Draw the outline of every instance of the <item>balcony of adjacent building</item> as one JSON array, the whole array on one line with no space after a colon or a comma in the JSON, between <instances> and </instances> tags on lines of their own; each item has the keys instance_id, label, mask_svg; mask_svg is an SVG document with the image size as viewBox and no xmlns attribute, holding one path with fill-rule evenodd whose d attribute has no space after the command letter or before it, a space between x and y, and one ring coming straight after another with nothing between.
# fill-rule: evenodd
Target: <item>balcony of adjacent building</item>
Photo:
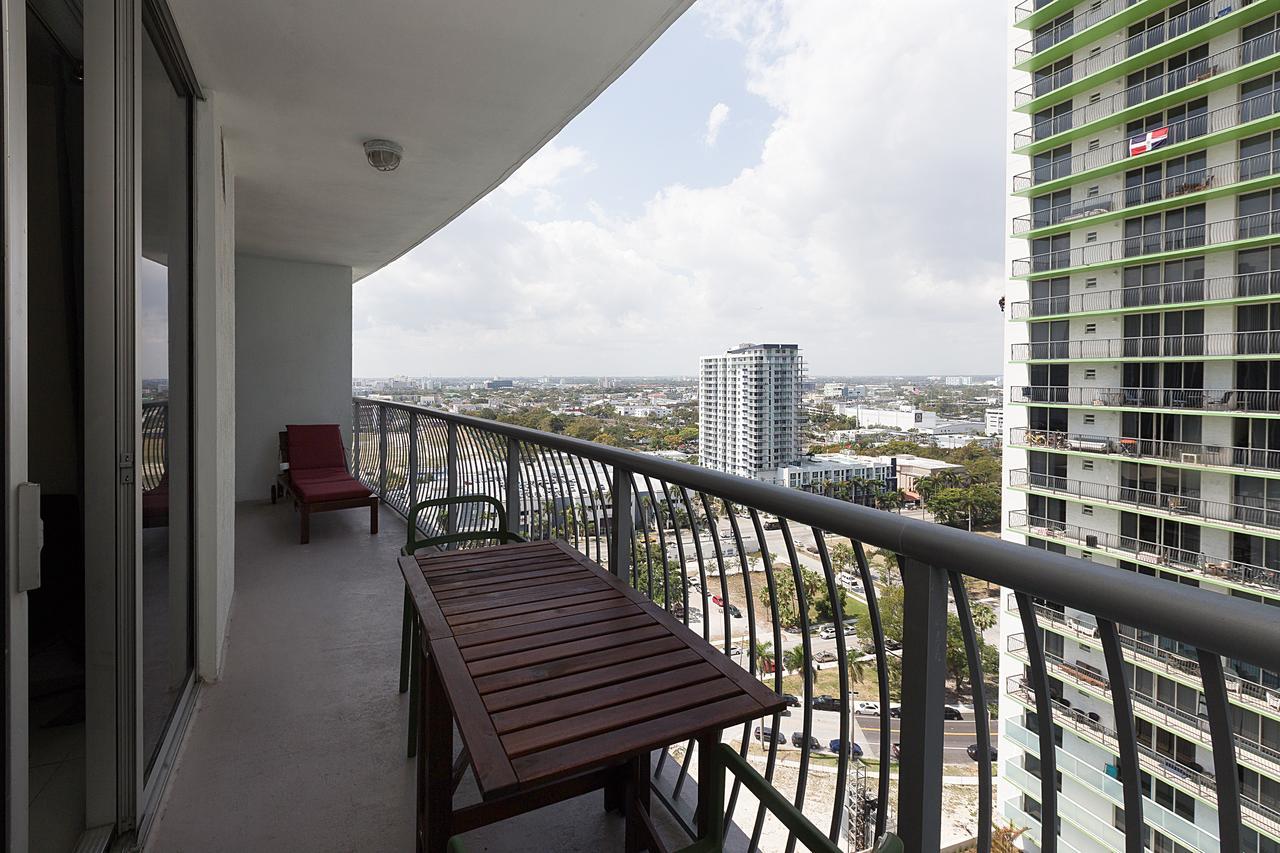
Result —
<instances>
[{"instance_id":1,"label":"balcony of adjacent building","mask_svg":"<svg viewBox=\"0 0 1280 853\"><path fill-rule=\"evenodd\" d=\"M1170 214L1154 214L1125 221L1125 238L1070 247L1070 234L1032 240L1033 255L1012 261L1012 277L1025 279L1048 275L1063 275L1086 269L1092 270L1138 262L1146 263L1156 260L1169 260L1216 251L1247 248L1257 244L1271 242L1280 231L1280 210L1269 210L1210 223L1204 222L1204 205L1194 205ZM1165 227L1171 219L1188 223L1170 228Z\"/></svg>"},{"instance_id":2,"label":"balcony of adjacent building","mask_svg":"<svg viewBox=\"0 0 1280 853\"><path fill-rule=\"evenodd\" d=\"M1261 418L1280 417L1280 391L1256 389L1154 388L1132 387L1088 387L1053 384L1014 386L1010 387L1010 403L1018 405L1048 405L1071 408L1142 410L1177 413L1195 412L1210 415L1248 415Z\"/></svg>"},{"instance_id":3,"label":"balcony of adjacent building","mask_svg":"<svg viewBox=\"0 0 1280 853\"><path fill-rule=\"evenodd\" d=\"M1050 62L1068 54L1077 47L1096 41L1108 32L1156 11L1159 3L1151 0L1106 0L1073 9L1071 3L1037 4L1029 0L1015 8L1015 22L1020 25L1038 22L1032 38L1016 47L1014 53L1015 67L1026 70L1035 62ZM1048 20L1040 20L1058 9L1060 14Z\"/></svg>"},{"instance_id":4,"label":"balcony of adjacent building","mask_svg":"<svg viewBox=\"0 0 1280 853\"><path fill-rule=\"evenodd\" d=\"M1083 551L1103 553L1116 559L1130 562L1152 572L1166 572L1176 576L1183 576L1201 583L1224 586L1254 595L1272 597L1280 595L1280 565L1264 566L1211 554L1145 540L1140 537L1078 526L1056 519L1033 515L1020 510L1009 512L1009 529L1043 541L1067 544ZM1280 693L1270 692L1259 684L1256 696L1259 702L1272 709L1280 709Z\"/></svg>"},{"instance_id":5,"label":"balcony of adjacent building","mask_svg":"<svg viewBox=\"0 0 1280 853\"><path fill-rule=\"evenodd\" d=\"M1112 338L1032 341L1010 344L1010 362L1096 362L1119 361L1127 362L1232 359L1268 359L1280 354L1280 332L1270 330Z\"/></svg>"},{"instance_id":6,"label":"balcony of adjacent building","mask_svg":"<svg viewBox=\"0 0 1280 853\"><path fill-rule=\"evenodd\" d=\"M1206 470L1216 470L1223 473L1244 473L1262 476L1280 476L1280 450L1120 436L1110 436L1018 427L1010 430L1009 445L1030 450L1045 451L1120 461L1161 462L1183 467Z\"/></svg>"},{"instance_id":7,"label":"balcony of adjacent building","mask_svg":"<svg viewBox=\"0 0 1280 853\"><path fill-rule=\"evenodd\" d=\"M1009 488L1055 497L1065 497L1075 501L1196 523L1207 524L1227 530L1247 531L1269 536L1280 536L1280 501L1261 497L1238 495L1231 502L1204 499L1198 488L1184 486L1166 489L1147 479L1124 485L1109 484L1014 468L1009 473Z\"/></svg>"},{"instance_id":8,"label":"balcony of adjacent building","mask_svg":"<svg viewBox=\"0 0 1280 853\"><path fill-rule=\"evenodd\" d=\"M1065 729L1088 743L1106 750L1114 759L1101 767L1063 744L1057 751L1063 770L1100 791L1123 809L1123 800L1114 801L1121 792L1122 769L1119 754L1125 737L1104 721L1100 714L1075 708L1061 696L1053 695L1050 699L1055 721ZM1215 808L1219 805L1215 777L1184 758L1160 751L1139 741L1136 745L1138 767L1141 771ZM1202 850L1220 849L1218 838L1181 816L1171 821L1173 813L1144 795L1143 816L1193 849ZM1273 839L1280 834L1280 810L1255 796L1242 793L1240 797L1241 815L1246 826ZM1013 676L1006 681L1005 693L1027 712L1037 713L1036 694L1033 685L1025 678ZM1035 732L1014 718L1007 725L1008 737L1021 748L1034 751L1039 750L1039 741ZM1101 774L1113 781L1107 783L1097 774Z\"/></svg>"},{"instance_id":9,"label":"balcony of adjacent building","mask_svg":"<svg viewBox=\"0 0 1280 853\"><path fill-rule=\"evenodd\" d=\"M1173 651L1162 657L1146 657L1163 652L1160 648L1120 635L1120 641L1126 652L1126 659L1145 670L1150 666L1159 671L1167 671L1183 664L1194 666L1193 677L1186 671L1178 671L1183 678L1177 682L1192 689L1182 691L1185 707L1164 700L1151 689L1152 679L1147 679L1147 689L1137 689L1131 682L1129 693L1137 717L1194 743L1208 754L1212 752L1209 722L1199 702L1200 673L1195 658L1180 657ZM1045 651L1049 674L1060 682L1096 700L1110 705L1113 700L1105 675L1095 664L1079 659L1066 660L1062 655ZM1255 733L1245 734L1237 729L1234 739L1238 760L1255 771L1271 777L1280 777L1280 743L1264 743ZM1042 606L1037 608L1037 617L1044 629L1061 636L1070 636L1074 642L1090 651L1099 662L1102 658L1101 644L1095 631L1092 637L1088 636L1085 624L1069 626L1070 617L1061 616L1059 622L1044 614L1057 612ZM1020 633L1007 637L1006 649L1013 658L1025 663L1027 658L1026 642Z\"/></svg>"},{"instance_id":10,"label":"balcony of adjacent building","mask_svg":"<svg viewBox=\"0 0 1280 853\"><path fill-rule=\"evenodd\" d=\"M1124 89L1113 95L1073 108L1069 100L1037 111L1030 126L1013 134L1014 153L1032 153L1102 129L1111 124L1127 121L1201 96L1210 90L1233 84L1265 72L1277 63L1277 31L1273 29L1244 40L1238 45L1210 54L1207 43L1127 75Z\"/></svg>"},{"instance_id":11,"label":"balcony of adjacent building","mask_svg":"<svg viewBox=\"0 0 1280 853\"><path fill-rule=\"evenodd\" d=\"M1205 0L1188 4L1176 4L1184 10L1151 16L1119 43L1087 54L1085 58L1075 61L1070 57L1031 70L1033 83L1014 91L1014 109L1026 112L1036 111L1050 97L1060 98L1096 86L1105 79L1143 67L1228 30L1257 19L1270 10L1271 3L1257 3L1241 6L1233 0ZM1044 11L1034 9L1036 15L1045 15ZM1024 9L1028 16L1033 10ZM1030 2L1021 5L1030 7Z\"/></svg>"},{"instance_id":12,"label":"balcony of adjacent building","mask_svg":"<svg viewBox=\"0 0 1280 853\"><path fill-rule=\"evenodd\" d=\"M1129 173L1125 189L1073 200L1071 189L1033 198L1031 213L1013 218L1012 234L1030 239L1168 208L1185 205L1228 194L1239 194L1271 186L1280 178L1280 152L1259 153L1226 163L1206 168L1206 156L1203 152ZM1270 148L1270 138L1265 143Z\"/></svg>"},{"instance_id":13,"label":"balcony of adjacent building","mask_svg":"<svg viewBox=\"0 0 1280 853\"><path fill-rule=\"evenodd\" d=\"M1147 164L1221 142L1248 136L1274 126L1280 119L1280 92L1270 90L1245 96L1235 103L1209 110L1206 99L1201 98L1186 106L1163 114L1163 122L1144 126L1135 136L1144 136L1149 132L1159 132L1159 143L1140 151L1131 151L1129 138L1074 153L1069 143L1032 155L1032 169L1013 175L1012 186L1013 195L1029 195L1055 191L1109 174Z\"/></svg>"},{"instance_id":14,"label":"balcony of adjacent building","mask_svg":"<svg viewBox=\"0 0 1280 853\"><path fill-rule=\"evenodd\" d=\"M1262 271L1226 276L1139 284L1104 290L1092 290L1076 293L1066 293L1068 282L1062 278L1057 286L1061 294L1035 297L1010 303L1010 320L1048 319L1081 315L1101 315L1157 308L1270 301L1280 297L1280 271Z\"/></svg>"}]
</instances>

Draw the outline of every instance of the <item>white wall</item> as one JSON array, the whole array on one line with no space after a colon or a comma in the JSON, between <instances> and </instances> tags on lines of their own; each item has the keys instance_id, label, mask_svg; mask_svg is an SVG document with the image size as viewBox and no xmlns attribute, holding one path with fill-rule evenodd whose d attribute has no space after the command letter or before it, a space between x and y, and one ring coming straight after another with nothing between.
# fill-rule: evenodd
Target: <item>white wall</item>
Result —
<instances>
[{"instance_id":1,"label":"white wall","mask_svg":"<svg viewBox=\"0 0 1280 853\"><path fill-rule=\"evenodd\" d=\"M237 254L235 311L236 365L236 500L267 501L277 463L278 432L290 423L339 423L349 449L351 417L352 279L351 268Z\"/></svg>"},{"instance_id":2,"label":"white wall","mask_svg":"<svg viewBox=\"0 0 1280 853\"><path fill-rule=\"evenodd\" d=\"M195 102L194 141L195 266L194 327L195 414L196 668L199 679L215 681L221 669L234 584L235 524L234 508L236 479L234 467L221 462L235 457L236 402L234 171L218 119L219 101L215 93L206 91L206 100Z\"/></svg>"}]
</instances>

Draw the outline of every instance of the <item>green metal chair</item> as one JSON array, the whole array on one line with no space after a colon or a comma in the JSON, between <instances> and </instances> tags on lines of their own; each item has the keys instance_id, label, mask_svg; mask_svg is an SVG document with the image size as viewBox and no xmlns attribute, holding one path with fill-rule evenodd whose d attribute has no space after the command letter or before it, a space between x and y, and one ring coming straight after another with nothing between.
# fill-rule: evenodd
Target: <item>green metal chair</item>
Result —
<instances>
[{"instance_id":1,"label":"green metal chair","mask_svg":"<svg viewBox=\"0 0 1280 853\"><path fill-rule=\"evenodd\" d=\"M709 821L711 835L675 852L678 853L722 853L725 842L725 820L724 811L726 770L755 795L760 803L795 835L800 845L815 853L841 853L840 848L815 826L785 797L766 780L730 745L722 743L706 757L706 775L700 780L711 786L708 797L713 811ZM873 849L877 853L905 853L902 841L891 833L885 833ZM466 853L460 836L454 836L449 840L448 853Z\"/></svg>"},{"instance_id":2,"label":"green metal chair","mask_svg":"<svg viewBox=\"0 0 1280 853\"><path fill-rule=\"evenodd\" d=\"M522 537L508 530L505 510L501 502L490 496L477 494L422 500L411 507L408 518L406 544L400 552L404 555L411 555L424 548L434 547L438 549L467 543L480 544L503 544L526 541ZM408 757L416 756L417 727L415 723L420 697L417 657L412 652L418 640L418 625L410 592L406 584L404 597L399 692L410 692L410 710L408 740ZM445 510L457 509L470 505L488 505L496 522L492 526L419 538L418 519L423 511L434 508Z\"/></svg>"}]
</instances>

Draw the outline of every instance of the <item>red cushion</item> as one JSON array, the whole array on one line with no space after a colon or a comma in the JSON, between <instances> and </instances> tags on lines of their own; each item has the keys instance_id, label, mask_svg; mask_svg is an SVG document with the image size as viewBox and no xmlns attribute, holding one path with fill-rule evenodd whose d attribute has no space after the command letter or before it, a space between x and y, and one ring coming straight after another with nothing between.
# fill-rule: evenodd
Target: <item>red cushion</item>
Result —
<instances>
[{"instance_id":1,"label":"red cushion","mask_svg":"<svg viewBox=\"0 0 1280 853\"><path fill-rule=\"evenodd\" d=\"M320 469L346 468L346 455L339 426L334 424L322 425L287 425L290 470Z\"/></svg>"},{"instance_id":2,"label":"red cushion","mask_svg":"<svg viewBox=\"0 0 1280 853\"><path fill-rule=\"evenodd\" d=\"M305 503L309 503L370 497L371 493L369 489L347 473L345 467L299 470L289 469L293 492Z\"/></svg>"}]
</instances>

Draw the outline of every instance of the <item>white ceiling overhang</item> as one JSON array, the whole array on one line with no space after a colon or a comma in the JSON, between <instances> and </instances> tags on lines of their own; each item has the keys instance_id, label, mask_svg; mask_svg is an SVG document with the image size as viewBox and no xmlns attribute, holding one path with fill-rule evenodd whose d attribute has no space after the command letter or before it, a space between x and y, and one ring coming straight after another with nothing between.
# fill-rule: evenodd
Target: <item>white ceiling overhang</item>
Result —
<instances>
[{"instance_id":1,"label":"white ceiling overhang","mask_svg":"<svg viewBox=\"0 0 1280 853\"><path fill-rule=\"evenodd\" d=\"M168 0L200 85L214 92L236 178L237 251L349 266L357 280L402 255L492 190L610 84L693 2L686 0L342 0ZM398 170L383 174L368 166L361 143L378 136L401 143L405 156Z\"/></svg>"}]
</instances>

